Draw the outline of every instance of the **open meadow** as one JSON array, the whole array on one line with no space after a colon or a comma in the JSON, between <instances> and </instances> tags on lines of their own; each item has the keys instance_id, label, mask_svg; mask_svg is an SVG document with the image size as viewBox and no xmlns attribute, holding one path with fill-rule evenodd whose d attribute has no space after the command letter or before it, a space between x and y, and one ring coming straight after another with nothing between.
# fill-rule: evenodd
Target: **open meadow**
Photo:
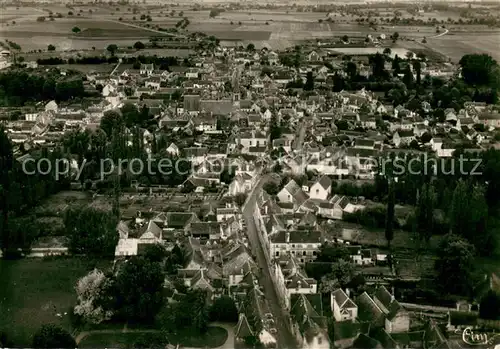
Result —
<instances>
[{"instance_id":1,"label":"open meadow","mask_svg":"<svg viewBox=\"0 0 500 349\"><path fill-rule=\"evenodd\" d=\"M106 268L111 266L111 261L93 261L87 258L75 258L36 259L8 260L0 260L0 277L3 285L0 290L0 331L4 331L10 339L19 347L32 347L32 336L43 324L54 323L72 332L69 310L76 304L76 295L74 289L77 280L95 267Z\"/></svg>"},{"instance_id":2,"label":"open meadow","mask_svg":"<svg viewBox=\"0 0 500 349\"><path fill-rule=\"evenodd\" d=\"M500 61L500 31L495 33L474 34L474 33L456 33L451 32L448 34L438 38L428 40L427 46L432 49L448 57L454 62L458 62L462 56L466 54L483 53L489 54L498 61Z\"/></svg>"},{"instance_id":3,"label":"open meadow","mask_svg":"<svg viewBox=\"0 0 500 349\"><path fill-rule=\"evenodd\" d=\"M140 340L146 336L150 337L154 336L157 337L159 342L165 341L165 336L158 332L145 332L138 331L136 332L122 333L118 332L114 333L103 333L91 334L83 339L79 344L79 348L107 348L124 349L133 347L134 343ZM223 328L219 327L210 326L205 334L201 335L193 336L190 330L183 333L169 334L167 339L172 343L181 343L184 347L199 348L214 348L222 346L226 342L228 335L227 331Z\"/></svg>"}]
</instances>

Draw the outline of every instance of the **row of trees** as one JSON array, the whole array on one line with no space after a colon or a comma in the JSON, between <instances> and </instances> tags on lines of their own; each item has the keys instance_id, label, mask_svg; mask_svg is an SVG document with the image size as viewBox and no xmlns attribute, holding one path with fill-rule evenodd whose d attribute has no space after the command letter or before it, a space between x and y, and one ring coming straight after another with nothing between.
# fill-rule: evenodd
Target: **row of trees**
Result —
<instances>
[{"instance_id":1,"label":"row of trees","mask_svg":"<svg viewBox=\"0 0 500 349\"><path fill-rule=\"evenodd\" d=\"M57 167L56 160L66 156L57 148L50 152L43 148L39 154L33 154L37 157L45 158L51 163L40 167L40 171L38 171L35 164L31 162L26 164L25 169L14 158L11 143L4 128L0 127L0 247L6 257L16 253L18 248L28 250L33 240L40 236L46 235L51 232L52 227L33 223L28 217L26 221L10 219L24 214L31 208L35 206L48 196L61 190L69 188L69 181L67 177L63 176L56 177L55 171ZM26 229L26 224L30 225L33 229Z\"/></svg>"},{"instance_id":2,"label":"row of trees","mask_svg":"<svg viewBox=\"0 0 500 349\"><path fill-rule=\"evenodd\" d=\"M83 64L87 65L100 64L113 64L118 62L118 57L114 56L110 57L102 56L89 56L87 57L63 59L59 57L40 58L36 61L40 65L44 65ZM179 63L176 57L167 57L145 56L140 55L136 58L128 57L121 58L124 64L154 64L163 70L167 70L169 66L179 66ZM140 50L145 48L145 44L141 42L137 42L133 45L135 49Z\"/></svg>"},{"instance_id":3,"label":"row of trees","mask_svg":"<svg viewBox=\"0 0 500 349\"><path fill-rule=\"evenodd\" d=\"M0 106L14 107L18 106L22 106L29 102L48 101L46 100L66 101L75 98L80 98L85 96L85 92L81 76L73 76L66 78L62 78L54 73L50 73L46 75L32 74L21 71L9 71L0 74Z\"/></svg>"}]
</instances>

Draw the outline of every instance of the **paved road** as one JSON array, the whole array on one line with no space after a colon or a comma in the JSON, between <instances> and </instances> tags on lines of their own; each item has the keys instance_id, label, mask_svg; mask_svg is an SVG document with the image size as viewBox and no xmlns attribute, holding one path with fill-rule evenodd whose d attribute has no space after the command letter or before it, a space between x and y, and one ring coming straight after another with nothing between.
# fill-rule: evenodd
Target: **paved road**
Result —
<instances>
[{"instance_id":1,"label":"paved road","mask_svg":"<svg viewBox=\"0 0 500 349\"><path fill-rule=\"evenodd\" d=\"M302 148L305 137L306 127L307 129L307 123L304 121L302 121L298 127L299 127L299 131L297 139L297 143L296 141L294 145L294 150L300 151Z\"/></svg>"},{"instance_id":2,"label":"paved road","mask_svg":"<svg viewBox=\"0 0 500 349\"><path fill-rule=\"evenodd\" d=\"M434 36L428 38L431 38L429 39L438 38L447 34L449 32L448 28L447 30L446 28L444 32Z\"/></svg>"},{"instance_id":3,"label":"paved road","mask_svg":"<svg viewBox=\"0 0 500 349\"><path fill-rule=\"evenodd\" d=\"M291 332L287 325L289 321L288 313L281 306L282 303L271 279L271 274L264 249L258 236L259 232L256 226L254 218L254 212L256 205L257 194L259 193L262 187L270 178L269 176L263 176L258 182L249 196L243 210L243 215L247 226L249 242L256 256L258 264L262 269L260 280L261 284L264 288L264 292L266 299L269 303L274 318L277 331L278 348L293 349L298 347L294 336Z\"/></svg>"}]
</instances>

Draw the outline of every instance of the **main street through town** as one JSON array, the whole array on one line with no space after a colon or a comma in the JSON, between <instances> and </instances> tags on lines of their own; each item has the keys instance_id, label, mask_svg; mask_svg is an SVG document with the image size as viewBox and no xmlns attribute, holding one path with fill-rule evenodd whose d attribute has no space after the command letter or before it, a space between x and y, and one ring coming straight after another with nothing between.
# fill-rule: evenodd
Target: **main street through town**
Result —
<instances>
[{"instance_id":1,"label":"main street through town","mask_svg":"<svg viewBox=\"0 0 500 349\"><path fill-rule=\"evenodd\" d=\"M254 217L254 212L257 202L257 197L263 186L270 178L265 174L257 183L250 194L243 210L243 215L246 223L249 242L256 257L258 265L260 266L262 271L260 277L261 284L264 288L264 292L266 299L271 307L271 311L274 317L275 325L277 332L278 348L283 348L292 349L297 347L296 340L289 327L289 316L287 312L282 306L282 301L279 297L271 278L271 273L265 253L265 246L263 246L259 237L260 232L256 225Z\"/></svg>"}]
</instances>

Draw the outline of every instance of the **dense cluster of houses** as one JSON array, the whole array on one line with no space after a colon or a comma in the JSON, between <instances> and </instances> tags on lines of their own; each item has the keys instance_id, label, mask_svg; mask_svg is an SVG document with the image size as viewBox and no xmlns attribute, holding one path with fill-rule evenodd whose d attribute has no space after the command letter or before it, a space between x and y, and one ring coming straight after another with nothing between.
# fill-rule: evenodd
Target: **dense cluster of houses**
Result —
<instances>
[{"instance_id":1,"label":"dense cluster of houses","mask_svg":"<svg viewBox=\"0 0 500 349\"><path fill-rule=\"evenodd\" d=\"M483 103L467 102L462 110L446 109L443 121L430 126L428 120L401 105L395 107L384 101L384 95L368 91L328 93L320 95L309 95L303 98L288 94L288 85L295 81L305 82L308 72L313 72L316 86L333 86L333 75L343 73L343 62L325 50L313 50L306 54L304 64L298 69L281 66L277 53L264 49L256 53L238 49L218 49L214 55L192 58L189 65L169 66L167 70L160 70L152 64L142 64L138 70L117 67L111 74L88 73L85 84L88 88L101 90L102 99L89 99L87 105L58 105L54 102L29 108L22 108L20 119L6 124L12 140L15 144L49 145L70 128L96 128L105 111L116 109L127 103L149 106L149 112L158 123L158 131L175 132L184 131L204 133L207 137L216 134L226 135L218 155L237 153L265 157L270 149L279 150L283 157L284 170L293 172L311 170L327 175L373 177L372 160L388 149L414 146L431 150L441 157L449 157L457 145L466 141L475 146L496 143L489 130L500 125L500 111ZM274 116L281 125L281 136L270 140L269 125ZM300 127L308 126L303 139L297 137ZM422 102L421 110L431 112L433 108L426 102ZM433 70L430 63L422 73L432 75ZM362 66L365 57L359 56L352 59ZM477 129L476 124L483 124L485 129ZM263 61L269 62L271 66L262 66ZM339 129L339 121L344 121Z\"/></svg>"},{"instance_id":2,"label":"dense cluster of houses","mask_svg":"<svg viewBox=\"0 0 500 349\"><path fill-rule=\"evenodd\" d=\"M54 101L32 108L20 109L22 119L6 123L12 142L26 149L53 145L67 130L98 128L105 111L118 110L127 103L148 107L148 112L158 125L157 129L143 129L144 150L153 153L152 143L166 134L172 140L156 151L185 158L193 164L193 170L184 184L193 187L195 193L202 193L214 187L221 188L222 195L198 209L180 207L175 211L151 211L122 219L116 228L119 239L115 253L117 262L141 254L152 244L161 244L170 249L181 245L189 257L177 272L186 287L207 290L212 299L226 293L235 299L240 315L235 331L237 341L254 335L266 346L277 345L276 322L259 281L260 270L249 244L240 204L233 198L251 192L263 172L279 164L282 172L290 175L313 174L309 181L300 185L292 178L280 188L276 196L259 191L254 216L272 267L273 281L285 308L290 312L293 331L303 348L406 348L410 347L447 348L447 342L438 326L432 320L425 330L411 331L411 316L378 279L372 282L375 291L351 298L349 290L336 289L326 301L318 289L318 281L308 276L303 266L315 260L324 243L345 243L349 249L351 261L360 268L375 266L387 261L386 253L339 241L321 227L320 220L341 220L345 215L364 209L364 204L355 198L334 194L332 178L373 179L376 160L387 151L414 152L416 148L427 149L440 157L450 157L456 147L465 141L478 147L495 143L491 129L500 126L500 112L491 106L470 102L461 110L446 109L443 121L431 126L428 120L401 105L395 107L385 102L380 94L364 90L353 92L343 91L298 97L288 93L289 84L298 80L305 82L308 73L313 72L315 86L333 87L333 74L342 71L342 62L319 49L308 52L303 66L297 69L281 66L278 53L264 49L258 52L239 49L218 49L214 55L191 58L189 66L172 66L162 70L152 64L142 64L138 70L117 68L110 74L88 73L86 82L92 87L102 89L102 98L87 105L59 105ZM234 177L226 184L221 178L222 169L230 169ZM169 297L169 302L176 302L183 295L175 289ZM329 334L327 322L335 319L333 337ZM35 256L51 253L44 244ZM280 129L278 137L271 136L276 127ZM421 109L430 110L431 106L424 102ZM361 65L360 72L366 74L368 67ZM432 73L433 66L427 66L427 72Z\"/></svg>"}]
</instances>

